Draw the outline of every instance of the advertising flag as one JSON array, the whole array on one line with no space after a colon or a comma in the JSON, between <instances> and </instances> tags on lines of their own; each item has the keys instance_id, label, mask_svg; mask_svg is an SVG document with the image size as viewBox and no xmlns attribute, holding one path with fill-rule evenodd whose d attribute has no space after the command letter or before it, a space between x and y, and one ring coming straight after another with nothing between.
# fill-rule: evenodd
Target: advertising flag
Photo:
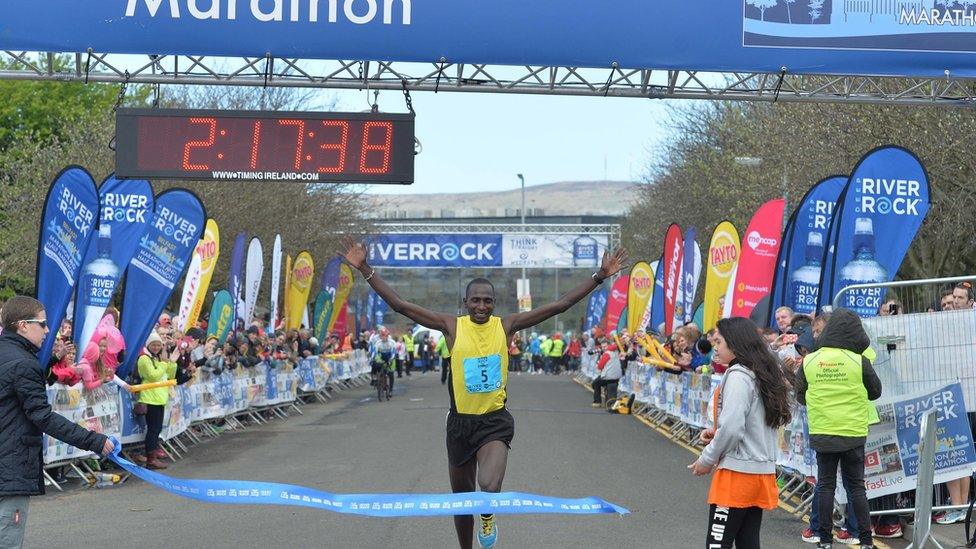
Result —
<instances>
[{"instance_id":1,"label":"advertising flag","mask_svg":"<svg viewBox=\"0 0 976 549\"><path fill-rule=\"evenodd\" d=\"M297 256L291 269L290 286L287 290L288 296L288 330L298 329L302 323L314 273L314 266L312 258L308 251L301 251Z\"/></svg>"},{"instance_id":2,"label":"advertising flag","mask_svg":"<svg viewBox=\"0 0 976 549\"><path fill-rule=\"evenodd\" d=\"M338 282L333 303L333 309L341 313L345 311L348 298L353 286L354 279L351 267L345 263L340 263ZM336 323L340 320L334 312L329 321L328 331L331 333L335 331L345 333L345 324L338 328ZM368 323L373 319L367 319Z\"/></svg>"},{"instance_id":3,"label":"advertising flag","mask_svg":"<svg viewBox=\"0 0 976 549\"><path fill-rule=\"evenodd\" d=\"M342 258L337 256L329 260L324 269L322 275L320 282L320 288L325 289L335 296L339 283L340 271L340 267L342 264Z\"/></svg>"},{"instance_id":4,"label":"advertising flag","mask_svg":"<svg viewBox=\"0 0 976 549\"><path fill-rule=\"evenodd\" d=\"M604 322L605 333L609 334L612 331L616 330L621 320L623 310L627 305L629 282L629 276L620 276L613 284L610 290Z\"/></svg>"},{"instance_id":5,"label":"advertising flag","mask_svg":"<svg viewBox=\"0 0 976 549\"><path fill-rule=\"evenodd\" d=\"M270 290L271 294L269 321L269 329L273 332L278 325L279 301L280 287L279 289L282 257L281 239L280 234L276 234L272 251L272 262Z\"/></svg>"},{"instance_id":6,"label":"advertising flag","mask_svg":"<svg viewBox=\"0 0 976 549\"><path fill-rule=\"evenodd\" d=\"M657 272L659 268L660 262L656 260L649 265L652 273L652 284L651 297L647 302L641 317L640 324L645 331L649 332L653 331L653 326L651 326L651 321L654 303L658 296Z\"/></svg>"},{"instance_id":7,"label":"advertising flag","mask_svg":"<svg viewBox=\"0 0 976 549\"><path fill-rule=\"evenodd\" d=\"M233 322L233 301L230 293L226 290L220 290L215 294L210 313L208 325L208 337L213 336L217 337L220 344L224 344L231 329Z\"/></svg>"},{"instance_id":8,"label":"advertising flag","mask_svg":"<svg viewBox=\"0 0 976 549\"><path fill-rule=\"evenodd\" d=\"M767 324L775 327L774 317L776 309L782 306L790 307L795 313L810 314L816 310L827 234L836 204L848 180L848 176L832 176L822 180L808 190L791 216L786 228L778 256Z\"/></svg>"},{"instance_id":9,"label":"advertising flag","mask_svg":"<svg viewBox=\"0 0 976 549\"><path fill-rule=\"evenodd\" d=\"M895 277L908 250L929 209L929 185L927 173L917 156L909 150L895 146L884 146L871 151L862 158L853 172L839 202L832 222L838 226L835 234L833 260L823 276L819 298L821 304L829 304L836 293L849 286L859 284L873 284L891 281ZM875 316L885 296L884 288L875 287L847 292L842 296L841 306L852 310L862 317Z\"/></svg>"},{"instance_id":10,"label":"advertising flag","mask_svg":"<svg viewBox=\"0 0 976 549\"><path fill-rule=\"evenodd\" d=\"M125 379L138 359L139 353L158 319L160 313L173 292L178 280L186 271L202 234L206 219L204 207L197 196L188 190L176 188L165 191L156 198L154 215L127 270L124 301L120 326L128 351L118 369L118 376Z\"/></svg>"},{"instance_id":11,"label":"advertising flag","mask_svg":"<svg viewBox=\"0 0 976 549\"><path fill-rule=\"evenodd\" d=\"M82 263L82 254L88 250L99 210L99 199L93 178L85 169L78 166L70 166L63 169L52 181L45 201L44 212L39 233L35 291L38 300L44 305L50 330L42 345L39 355L40 364L46 366L51 355L53 345L78 280Z\"/></svg>"},{"instance_id":12,"label":"advertising flag","mask_svg":"<svg viewBox=\"0 0 976 549\"><path fill-rule=\"evenodd\" d=\"M283 302L283 315L284 317L282 325L286 327L290 325L289 317L290 311L290 299L292 275L292 259L290 255L287 255L285 263L285 280Z\"/></svg>"},{"instance_id":13,"label":"advertising flag","mask_svg":"<svg viewBox=\"0 0 976 549\"><path fill-rule=\"evenodd\" d=\"M250 323L254 317L258 294L261 284L264 269L263 248L259 239L254 236L248 245L245 272L245 286L244 290L245 308L244 316L246 325Z\"/></svg>"},{"instance_id":14,"label":"advertising flag","mask_svg":"<svg viewBox=\"0 0 976 549\"><path fill-rule=\"evenodd\" d=\"M201 291L202 261L201 256L194 252L192 255L189 267L186 272L177 315L174 320L174 323L179 330L184 331L187 329L188 319L194 304Z\"/></svg>"},{"instance_id":15,"label":"advertising flag","mask_svg":"<svg viewBox=\"0 0 976 549\"><path fill-rule=\"evenodd\" d=\"M725 306L725 298L739 258L740 242L737 230L730 221L722 221L713 231L707 254L708 263L703 304L703 331L707 332L713 328L721 317Z\"/></svg>"},{"instance_id":16,"label":"advertising flag","mask_svg":"<svg viewBox=\"0 0 976 549\"><path fill-rule=\"evenodd\" d=\"M664 253L664 309L665 335L670 335L673 331L675 310L679 299L680 285L679 276L682 268L683 250L680 227L676 224L671 224L668 229L665 238Z\"/></svg>"},{"instance_id":17,"label":"advertising flag","mask_svg":"<svg viewBox=\"0 0 976 549\"><path fill-rule=\"evenodd\" d=\"M91 240L85 253L74 310L73 334L76 347L80 353L86 348L115 292L123 271L129 264L146 232L153 210L153 192L149 181L129 179L123 181L110 174L103 182L99 189L100 212L97 235Z\"/></svg>"},{"instance_id":18,"label":"advertising flag","mask_svg":"<svg viewBox=\"0 0 976 549\"><path fill-rule=\"evenodd\" d=\"M244 309L242 303L243 279L247 234L246 232L240 232L237 235L232 249L228 289L233 299L234 313L234 319L231 330L236 332L237 319L243 319Z\"/></svg>"},{"instance_id":19,"label":"advertising flag","mask_svg":"<svg viewBox=\"0 0 976 549\"><path fill-rule=\"evenodd\" d=\"M329 331L335 333L339 334L340 338L344 337L348 331L349 323L349 310L348 303L346 303L337 314L333 314L333 319L332 326Z\"/></svg>"},{"instance_id":20,"label":"advertising flag","mask_svg":"<svg viewBox=\"0 0 976 549\"><path fill-rule=\"evenodd\" d=\"M367 324L366 324L368 329L372 330L376 328L374 321L375 300L378 297L371 288L367 295L366 306L366 312L365 316Z\"/></svg>"},{"instance_id":21,"label":"advertising flag","mask_svg":"<svg viewBox=\"0 0 976 549\"><path fill-rule=\"evenodd\" d=\"M785 205L784 198L767 201L756 212L745 230L740 250L741 254L737 269L733 293L731 316L748 318L759 301L770 294L773 275L781 241L782 222Z\"/></svg>"},{"instance_id":22,"label":"advertising flag","mask_svg":"<svg viewBox=\"0 0 976 549\"><path fill-rule=\"evenodd\" d=\"M643 261L638 261L633 265L629 277L627 304L627 328L629 333L634 334L639 330L643 330L645 326L642 322L645 311L652 297L654 280L654 274L649 264Z\"/></svg>"},{"instance_id":23,"label":"advertising flag","mask_svg":"<svg viewBox=\"0 0 976 549\"><path fill-rule=\"evenodd\" d=\"M317 293L315 304L313 327L314 335L318 340L324 347L328 334L328 321L331 316L333 303L331 294L327 290L323 289Z\"/></svg>"},{"instance_id":24,"label":"advertising flag","mask_svg":"<svg viewBox=\"0 0 976 549\"><path fill-rule=\"evenodd\" d=\"M184 331L197 323L206 297L219 255L220 244L219 231L216 221L212 219L208 219L205 226L204 233L194 254L201 256L201 274L199 288L197 295L185 324Z\"/></svg>"},{"instance_id":25,"label":"advertising flag","mask_svg":"<svg viewBox=\"0 0 976 549\"><path fill-rule=\"evenodd\" d=\"M594 327L599 326L607 306L608 293L606 288L602 286L592 292L589 298L587 306L586 316L584 320L583 329L584 332L590 332Z\"/></svg>"},{"instance_id":26,"label":"advertising flag","mask_svg":"<svg viewBox=\"0 0 976 549\"><path fill-rule=\"evenodd\" d=\"M680 280L681 280L680 299L680 307L676 306L675 324L680 320L682 325L691 321L693 317L695 296L701 273L702 263L701 250L696 238L696 231L694 227L690 227L685 235L683 261Z\"/></svg>"},{"instance_id":27,"label":"advertising flag","mask_svg":"<svg viewBox=\"0 0 976 549\"><path fill-rule=\"evenodd\" d=\"M651 310L649 330L655 333L662 333L665 322L664 321L664 255L656 262L655 273L655 288L653 292L651 303Z\"/></svg>"}]
</instances>

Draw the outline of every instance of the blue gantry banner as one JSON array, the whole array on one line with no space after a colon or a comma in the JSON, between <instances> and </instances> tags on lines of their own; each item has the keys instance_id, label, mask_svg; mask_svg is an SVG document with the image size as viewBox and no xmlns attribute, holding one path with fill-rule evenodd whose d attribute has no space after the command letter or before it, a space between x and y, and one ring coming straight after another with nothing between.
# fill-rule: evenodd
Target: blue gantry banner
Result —
<instances>
[{"instance_id":1,"label":"blue gantry banner","mask_svg":"<svg viewBox=\"0 0 976 549\"><path fill-rule=\"evenodd\" d=\"M376 236L369 241L369 261L371 265L385 267L502 267L502 235L456 234L392 234Z\"/></svg>"},{"instance_id":2,"label":"blue gantry banner","mask_svg":"<svg viewBox=\"0 0 976 549\"><path fill-rule=\"evenodd\" d=\"M976 24L972 2L832 0L622 0L614 3L553 0L476 2L439 0L131 0L98 0L79 10L77 0L10 0L0 22L0 50L96 52L336 59L601 67L773 72L888 75L973 77L976 73Z\"/></svg>"}]
</instances>

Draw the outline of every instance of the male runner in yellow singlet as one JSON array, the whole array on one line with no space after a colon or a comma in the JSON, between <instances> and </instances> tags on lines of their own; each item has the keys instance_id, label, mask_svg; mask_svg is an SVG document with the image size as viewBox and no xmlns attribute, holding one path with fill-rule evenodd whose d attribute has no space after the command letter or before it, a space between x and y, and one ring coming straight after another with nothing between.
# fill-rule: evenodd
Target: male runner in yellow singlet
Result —
<instances>
[{"instance_id":1,"label":"male runner in yellow singlet","mask_svg":"<svg viewBox=\"0 0 976 549\"><path fill-rule=\"evenodd\" d=\"M514 419L506 409L509 341L516 332L533 326L568 309L602 284L603 280L617 273L627 261L627 252L622 248L603 255L601 266L590 278L554 302L527 312L511 314L502 318L492 315L495 303L493 285L486 278L476 278L468 283L464 300L468 315L462 316L434 312L404 300L368 265L366 246L347 237L343 242L345 250L342 254L349 264L361 272L374 291L395 311L426 327L441 331L445 336L451 353L449 390L450 406L446 427L450 479L453 492L474 492L478 486L484 492L500 492L506 468L509 448L514 437ZM461 549L472 549L474 520L470 515L454 516L455 527ZM494 548L498 531L493 515L480 515L481 526L478 532L479 545L487 549Z\"/></svg>"}]
</instances>

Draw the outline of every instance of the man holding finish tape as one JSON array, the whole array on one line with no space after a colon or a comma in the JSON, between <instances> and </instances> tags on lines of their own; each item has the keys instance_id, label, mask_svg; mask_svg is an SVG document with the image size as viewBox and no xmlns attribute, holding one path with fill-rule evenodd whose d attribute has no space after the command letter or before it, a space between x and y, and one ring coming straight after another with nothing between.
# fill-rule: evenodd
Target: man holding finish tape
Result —
<instances>
[{"instance_id":1,"label":"man holding finish tape","mask_svg":"<svg viewBox=\"0 0 976 549\"><path fill-rule=\"evenodd\" d=\"M458 317L451 314L434 312L404 300L367 264L367 246L348 237L343 242L345 250L341 254L350 265L360 271L375 292L395 311L426 327L443 332L451 354L449 383L450 407L446 424L450 480L453 492L474 492L478 486L485 492L500 492L507 464L508 452L514 436L514 419L506 409L509 342L514 334L567 310L623 268L629 256L624 248L604 253L600 268L591 278L564 295L557 301L527 312L510 314L502 318L493 315L495 300L493 284L485 278L475 278L468 283L464 299L467 315ZM482 548L489 549L495 546L498 533L494 515L481 515L478 541ZM455 515L454 522L461 549L471 549L474 521L471 515Z\"/></svg>"}]
</instances>

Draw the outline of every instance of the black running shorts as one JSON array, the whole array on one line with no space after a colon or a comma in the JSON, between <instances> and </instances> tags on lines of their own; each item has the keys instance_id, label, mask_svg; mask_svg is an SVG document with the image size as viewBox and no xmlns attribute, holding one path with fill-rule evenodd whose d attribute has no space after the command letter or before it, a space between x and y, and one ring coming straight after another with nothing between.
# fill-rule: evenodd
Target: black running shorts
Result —
<instances>
[{"instance_id":1,"label":"black running shorts","mask_svg":"<svg viewBox=\"0 0 976 549\"><path fill-rule=\"evenodd\" d=\"M453 411L449 412L446 422L446 440L449 463L452 467L459 467L473 458L481 447L492 441L503 441L510 449L514 434L515 420L506 408L496 411L481 415L460 414Z\"/></svg>"}]
</instances>

